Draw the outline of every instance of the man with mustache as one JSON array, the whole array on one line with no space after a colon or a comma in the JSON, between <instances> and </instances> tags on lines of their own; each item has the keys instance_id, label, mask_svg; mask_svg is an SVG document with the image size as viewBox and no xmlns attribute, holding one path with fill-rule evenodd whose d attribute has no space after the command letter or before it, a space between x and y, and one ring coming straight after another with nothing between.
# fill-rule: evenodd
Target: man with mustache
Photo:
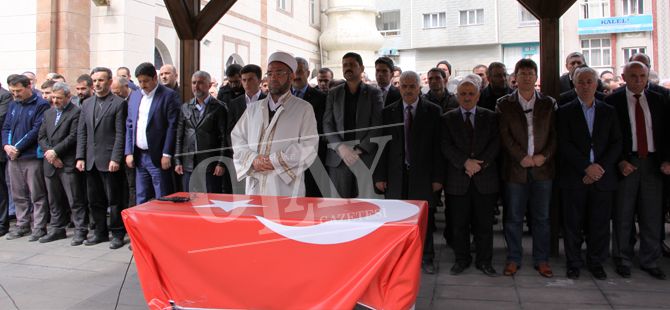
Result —
<instances>
[{"instance_id":1,"label":"man with mustache","mask_svg":"<svg viewBox=\"0 0 670 310\"><path fill-rule=\"evenodd\" d=\"M346 82L332 89L328 94L323 122L324 132L327 136L329 147L326 157L326 165L340 198L370 197L373 193L372 179L370 175L365 175L366 167L370 167L377 151L378 145L369 139L379 135L380 131L379 127L382 123L383 96L379 89L363 83L361 76L365 69L361 56L352 52L343 55L342 62L343 71Z\"/></svg>"}]
</instances>

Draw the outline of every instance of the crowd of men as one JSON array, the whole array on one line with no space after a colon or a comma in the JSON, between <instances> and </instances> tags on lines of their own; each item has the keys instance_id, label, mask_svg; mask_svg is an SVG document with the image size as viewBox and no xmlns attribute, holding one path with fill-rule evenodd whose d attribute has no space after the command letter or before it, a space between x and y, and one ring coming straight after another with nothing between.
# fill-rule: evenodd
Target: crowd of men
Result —
<instances>
[{"instance_id":1,"label":"crowd of men","mask_svg":"<svg viewBox=\"0 0 670 310\"><path fill-rule=\"evenodd\" d=\"M315 70L311 86L308 61L282 52L270 54L265 75L257 64L228 66L224 85L218 88L208 72L198 71L191 76L193 99L182 103L176 67L141 63L135 70L98 67L77 78L73 90L61 75L51 73L38 91L34 73L13 74L6 79L9 92L0 88L3 154L0 160L0 235L45 243L66 238L66 227L74 227L71 245L94 245L108 240L112 249L123 247L126 232L121 217L122 209L179 191L231 193L238 182L244 182L245 194L322 197L407 199L428 201L430 209L422 266L425 273L435 273L433 240L435 207L444 202L447 224L444 235L456 258L450 272L459 275L472 264L471 247L475 249L475 267L490 277L499 275L492 264L493 227L498 201L502 201L507 255L503 275L513 276L522 265L522 238L524 217L532 234L532 263L542 277L554 276L549 262L550 232L549 212L552 196L560 198L568 278L577 279L583 266L597 279L607 278L603 265L611 255L619 275L630 278L635 244L639 240L639 267L658 280L667 277L657 264L662 255L670 169L670 138L664 121L668 119L669 90L649 79L651 63L645 54L634 55L624 67L620 79L610 72L599 73L586 65L581 53L568 54L559 100L545 95L538 89L538 67L531 59L518 60L511 75L501 62L477 66L465 77L451 78L452 65L442 60L424 74L399 69L388 56L374 62L375 83L367 82L362 57L352 51L342 57L343 80L334 80L330 68ZM9 204L15 208L16 226L9 231ZM581 251L584 241L587 246L585 260Z\"/></svg>"}]
</instances>

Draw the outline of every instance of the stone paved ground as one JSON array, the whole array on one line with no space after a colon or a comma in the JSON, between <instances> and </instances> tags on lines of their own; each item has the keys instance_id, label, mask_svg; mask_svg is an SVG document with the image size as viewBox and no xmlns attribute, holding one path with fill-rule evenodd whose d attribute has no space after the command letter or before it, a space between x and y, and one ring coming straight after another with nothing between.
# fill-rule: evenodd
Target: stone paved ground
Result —
<instances>
[{"instance_id":1,"label":"stone paved ground","mask_svg":"<svg viewBox=\"0 0 670 310\"><path fill-rule=\"evenodd\" d=\"M439 242L437 255L440 269L437 275L423 277L416 309L542 309L670 309L670 281L655 280L638 269L634 269L632 279L622 279L616 275L611 265L606 266L609 277L606 281L595 280L584 270L578 282L565 278L564 259L554 258L551 262L556 275L553 279L542 278L533 269L528 259L516 277L506 277L488 278L472 267L459 276L451 276L448 272L453 262L453 252L445 247L437 233L435 239ZM146 309L134 264L129 264L131 253L126 247L115 251L108 249L108 242L90 247L71 247L68 239L47 244L29 243L26 238L10 241L0 238L0 310L21 309L114 309L124 275L129 267L128 276L120 292L118 309ZM494 267L501 273L504 263L504 242L501 231L501 225L497 225L494 246ZM670 275L670 259L662 258L662 267ZM527 259L529 256L531 238L524 237Z\"/></svg>"}]
</instances>

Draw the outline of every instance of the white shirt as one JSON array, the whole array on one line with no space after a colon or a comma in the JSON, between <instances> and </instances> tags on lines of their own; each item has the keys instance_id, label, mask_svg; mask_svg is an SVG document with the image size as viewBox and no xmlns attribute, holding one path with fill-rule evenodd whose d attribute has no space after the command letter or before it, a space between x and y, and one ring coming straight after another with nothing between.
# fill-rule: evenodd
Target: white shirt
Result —
<instances>
[{"instance_id":1,"label":"white shirt","mask_svg":"<svg viewBox=\"0 0 670 310\"><path fill-rule=\"evenodd\" d=\"M148 123L149 113L154 96L157 89L157 85L151 92L147 94L144 90L141 90L143 96L141 100L138 112L137 124L136 133L136 143L137 147L143 150L147 150L149 149L146 133Z\"/></svg>"},{"instance_id":2,"label":"white shirt","mask_svg":"<svg viewBox=\"0 0 670 310\"><path fill-rule=\"evenodd\" d=\"M526 117L528 128L528 149L527 154L531 156L534 155L534 144L533 121L533 110L536 99L536 95L534 92L532 98L527 102L520 93L518 96L520 105Z\"/></svg>"},{"instance_id":3,"label":"white shirt","mask_svg":"<svg viewBox=\"0 0 670 310\"><path fill-rule=\"evenodd\" d=\"M251 103L257 101L260 96L261 92L260 88L255 94L250 97L245 93L245 99L247 106Z\"/></svg>"},{"instance_id":4,"label":"white shirt","mask_svg":"<svg viewBox=\"0 0 670 310\"><path fill-rule=\"evenodd\" d=\"M655 147L654 143L652 125L652 121L648 103L645 95L642 91L640 99L639 97L641 107L643 111L645 121L648 152L655 152ZM629 117L632 139L632 151L637 152L637 136L636 125L635 112L636 98L633 96L636 95L627 88L626 89L626 93Z\"/></svg>"}]
</instances>

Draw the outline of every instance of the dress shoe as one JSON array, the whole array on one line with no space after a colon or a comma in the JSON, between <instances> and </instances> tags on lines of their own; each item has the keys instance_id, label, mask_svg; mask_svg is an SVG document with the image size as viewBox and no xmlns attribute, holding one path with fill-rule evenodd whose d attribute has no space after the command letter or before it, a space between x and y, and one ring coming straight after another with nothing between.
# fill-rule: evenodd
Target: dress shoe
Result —
<instances>
[{"instance_id":1,"label":"dress shoe","mask_svg":"<svg viewBox=\"0 0 670 310\"><path fill-rule=\"evenodd\" d=\"M119 237L113 237L110 242L109 248L112 249L116 249L120 248L124 245L124 241L123 238Z\"/></svg>"},{"instance_id":2,"label":"dress shoe","mask_svg":"<svg viewBox=\"0 0 670 310\"><path fill-rule=\"evenodd\" d=\"M422 271L426 274L435 274L436 271L435 268L433 261L423 261L422 264Z\"/></svg>"},{"instance_id":3,"label":"dress shoe","mask_svg":"<svg viewBox=\"0 0 670 310\"><path fill-rule=\"evenodd\" d=\"M508 262L505 267L503 274L507 276L514 276L517 271L518 271L519 267L515 262Z\"/></svg>"},{"instance_id":4,"label":"dress shoe","mask_svg":"<svg viewBox=\"0 0 670 310\"><path fill-rule=\"evenodd\" d=\"M575 267L568 267L567 271L566 272L566 277L573 280L577 280L579 278L580 274L580 269Z\"/></svg>"},{"instance_id":5,"label":"dress shoe","mask_svg":"<svg viewBox=\"0 0 670 310\"><path fill-rule=\"evenodd\" d=\"M40 238L39 241L41 243L46 243L51 242L56 240L65 239L66 237L66 232L62 230L60 231L52 231L46 235Z\"/></svg>"},{"instance_id":6,"label":"dress shoe","mask_svg":"<svg viewBox=\"0 0 670 310\"><path fill-rule=\"evenodd\" d=\"M468 268L470 264L460 263L459 264L458 262L454 264L450 270L450 274L453 275L457 275L461 273L466 269Z\"/></svg>"},{"instance_id":7,"label":"dress shoe","mask_svg":"<svg viewBox=\"0 0 670 310\"><path fill-rule=\"evenodd\" d=\"M549 278L553 277L553 273L551 269L551 268L547 262L541 262L543 263L539 263L535 268L541 276L548 278Z\"/></svg>"},{"instance_id":8,"label":"dress shoe","mask_svg":"<svg viewBox=\"0 0 670 310\"><path fill-rule=\"evenodd\" d=\"M30 234L30 229L26 228L19 228L9 233L6 238L7 240L11 240L20 238L26 236Z\"/></svg>"},{"instance_id":9,"label":"dress shoe","mask_svg":"<svg viewBox=\"0 0 670 310\"><path fill-rule=\"evenodd\" d=\"M28 239L29 242L33 242L38 240L43 237L46 236L46 232L42 229L38 229L32 233Z\"/></svg>"},{"instance_id":10,"label":"dress shoe","mask_svg":"<svg viewBox=\"0 0 670 310\"><path fill-rule=\"evenodd\" d=\"M662 252L664 257L670 257L670 246L666 240L665 240L661 242L661 246Z\"/></svg>"},{"instance_id":11,"label":"dress shoe","mask_svg":"<svg viewBox=\"0 0 670 310\"><path fill-rule=\"evenodd\" d=\"M661 269L657 267L649 268L642 267L641 269L646 272L653 277L660 280L664 280L666 279L666 275Z\"/></svg>"},{"instance_id":12,"label":"dress shoe","mask_svg":"<svg viewBox=\"0 0 670 310\"><path fill-rule=\"evenodd\" d=\"M8 232L8 230L6 229L0 229L0 237L1 237L7 234Z\"/></svg>"},{"instance_id":13,"label":"dress shoe","mask_svg":"<svg viewBox=\"0 0 670 310\"><path fill-rule=\"evenodd\" d=\"M89 246L95 245L100 243L103 242L109 241L109 237L104 235L103 236L93 235L93 236L84 241L84 245Z\"/></svg>"},{"instance_id":14,"label":"dress shoe","mask_svg":"<svg viewBox=\"0 0 670 310\"><path fill-rule=\"evenodd\" d=\"M489 264L484 264L476 267L477 269L481 271L486 275L490 277L495 277L499 276L494 268Z\"/></svg>"},{"instance_id":15,"label":"dress shoe","mask_svg":"<svg viewBox=\"0 0 670 310\"><path fill-rule=\"evenodd\" d=\"M617 265L616 268L616 273L620 275L621 277L626 278L630 278L631 276L631 268L623 265Z\"/></svg>"},{"instance_id":16,"label":"dress shoe","mask_svg":"<svg viewBox=\"0 0 670 310\"><path fill-rule=\"evenodd\" d=\"M593 276L595 278L599 280L605 280L607 277L607 275L603 267L599 265L595 265L597 266L593 266L589 267L589 271Z\"/></svg>"},{"instance_id":17,"label":"dress shoe","mask_svg":"<svg viewBox=\"0 0 670 310\"><path fill-rule=\"evenodd\" d=\"M72 238L71 245L72 246L78 246L83 244L86 239L86 235L80 234L74 234L76 235Z\"/></svg>"}]
</instances>

